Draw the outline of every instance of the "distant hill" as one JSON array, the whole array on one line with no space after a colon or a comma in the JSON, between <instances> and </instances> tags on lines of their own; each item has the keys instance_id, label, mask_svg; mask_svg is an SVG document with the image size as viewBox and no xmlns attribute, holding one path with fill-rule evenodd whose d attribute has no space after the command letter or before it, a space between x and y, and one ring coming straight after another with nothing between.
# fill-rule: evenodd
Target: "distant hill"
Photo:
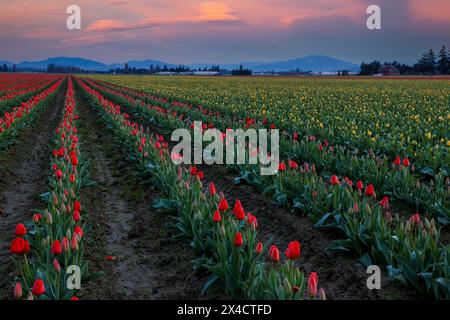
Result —
<instances>
[{"instance_id":1,"label":"distant hill","mask_svg":"<svg viewBox=\"0 0 450 320\"><path fill-rule=\"evenodd\" d=\"M293 71L297 69L301 71L330 72L335 72L340 70L359 71L359 66L348 62L331 57L322 55L310 55L305 57L284 61L264 62L252 61L237 63L197 63L186 65L194 69L209 67L213 65L218 65L223 69L233 70L237 68L241 65L256 72L271 71L279 72L282 71ZM89 71L107 71L111 69L123 68L125 63L119 63L107 64L93 60L76 57L55 57L44 60L36 61L26 61L16 64L19 69L42 71L46 70L49 64L54 64L58 66L73 66ZM127 62L130 69L132 67L149 69L151 65L162 68L166 66L170 68L178 66L178 64L168 63L163 61L147 59L148 60L132 60ZM12 62L6 61L0 61L0 64L6 63L8 67L12 66Z\"/></svg>"},{"instance_id":2,"label":"distant hill","mask_svg":"<svg viewBox=\"0 0 450 320\"><path fill-rule=\"evenodd\" d=\"M81 69L95 71L107 71L109 66L103 63L92 60L82 58L74 57L56 57L54 58L50 58L45 60L37 61L25 61L18 64L17 65L18 68L25 69L46 70L49 64L54 64L58 66L71 66L80 67Z\"/></svg>"},{"instance_id":3,"label":"distant hill","mask_svg":"<svg viewBox=\"0 0 450 320\"><path fill-rule=\"evenodd\" d=\"M221 68L225 68L229 70L238 68L241 65L252 70L257 72L270 71L274 71L278 72L283 71L293 71L297 69L301 71L332 72L343 70L355 71L359 71L359 66L348 62L331 57L322 55L310 55L305 57L285 61L267 62L244 62L233 64L223 64L211 63L209 64L199 63L188 65L193 68L201 68L208 67L212 65L220 65Z\"/></svg>"},{"instance_id":4,"label":"distant hill","mask_svg":"<svg viewBox=\"0 0 450 320\"><path fill-rule=\"evenodd\" d=\"M253 71L290 71L298 69L301 71L331 72L335 72L340 70L359 71L359 66L351 63L327 56L319 55L310 55L305 57L301 58L284 61L273 62L269 63L264 63L259 65L255 65L251 67Z\"/></svg>"}]
</instances>

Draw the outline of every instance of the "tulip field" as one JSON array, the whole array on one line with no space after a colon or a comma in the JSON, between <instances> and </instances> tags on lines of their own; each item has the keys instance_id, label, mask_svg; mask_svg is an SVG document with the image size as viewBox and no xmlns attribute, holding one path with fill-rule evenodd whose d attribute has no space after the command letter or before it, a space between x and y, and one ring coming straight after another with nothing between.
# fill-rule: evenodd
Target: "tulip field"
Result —
<instances>
[{"instance_id":1,"label":"tulip field","mask_svg":"<svg viewBox=\"0 0 450 320\"><path fill-rule=\"evenodd\" d=\"M199 77L86 75L0 74L0 299L57 300L102 299L247 299L255 300L450 299L450 80L349 78ZM202 121L203 129L252 128L280 129L280 163L276 175L261 175L258 164L214 165L177 165L173 162L171 132L182 127L192 131L194 121ZM367 267L376 265L381 269L381 288L369 289Z\"/></svg>"}]
</instances>

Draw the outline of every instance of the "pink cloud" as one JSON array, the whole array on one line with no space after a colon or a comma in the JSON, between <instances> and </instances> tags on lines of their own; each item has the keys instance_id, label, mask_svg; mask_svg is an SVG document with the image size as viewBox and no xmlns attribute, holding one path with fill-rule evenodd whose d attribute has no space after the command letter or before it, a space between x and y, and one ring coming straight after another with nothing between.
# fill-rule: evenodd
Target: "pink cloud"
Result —
<instances>
[{"instance_id":1,"label":"pink cloud","mask_svg":"<svg viewBox=\"0 0 450 320\"><path fill-rule=\"evenodd\" d=\"M450 24L450 0L429 0L425 1L421 0L411 0L411 5L410 9L414 18L417 20L422 21L441 24L443 23L447 25Z\"/></svg>"},{"instance_id":2,"label":"pink cloud","mask_svg":"<svg viewBox=\"0 0 450 320\"><path fill-rule=\"evenodd\" d=\"M154 28L162 25L162 23L158 22L142 20L141 21L128 23L120 20L114 19L102 19L96 21L88 26L86 29L88 31L96 31L100 32L111 31L119 31L132 30L141 29Z\"/></svg>"}]
</instances>

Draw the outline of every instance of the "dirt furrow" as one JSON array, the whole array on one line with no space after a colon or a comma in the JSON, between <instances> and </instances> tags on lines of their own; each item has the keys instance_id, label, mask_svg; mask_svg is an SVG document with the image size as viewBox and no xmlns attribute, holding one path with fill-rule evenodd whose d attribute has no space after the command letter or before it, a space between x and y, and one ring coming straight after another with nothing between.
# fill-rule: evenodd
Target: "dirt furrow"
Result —
<instances>
[{"instance_id":1,"label":"dirt furrow","mask_svg":"<svg viewBox=\"0 0 450 320\"><path fill-rule=\"evenodd\" d=\"M38 116L35 123L20 134L15 145L6 150L0 152L0 167L1 171L0 178L0 299L11 297L15 270L9 248L10 243L14 236L15 225L31 219L33 209L43 207L38 195L45 192L48 179L50 155L50 143L51 139L60 119L64 101L66 82L64 82L53 101Z\"/></svg>"},{"instance_id":2,"label":"dirt furrow","mask_svg":"<svg viewBox=\"0 0 450 320\"><path fill-rule=\"evenodd\" d=\"M196 299L204 282L193 273L191 262L194 257L191 249L173 238L173 234L168 231L169 218L152 210L152 203L160 194L139 184L139 180L133 174L133 167L124 160L126 156L123 149L115 143L110 133L90 106L81 101L79 93L77 94L79 113L81 118L79 128L81 151L90 162L91 179L97 184L83 191L82 198L88 211L87 216L91 229L88 235L91 239L87 245L87 256L93 272L104 272L104 276L87 284L82 295L84 299Z\"/></svg>"}]
</instances>

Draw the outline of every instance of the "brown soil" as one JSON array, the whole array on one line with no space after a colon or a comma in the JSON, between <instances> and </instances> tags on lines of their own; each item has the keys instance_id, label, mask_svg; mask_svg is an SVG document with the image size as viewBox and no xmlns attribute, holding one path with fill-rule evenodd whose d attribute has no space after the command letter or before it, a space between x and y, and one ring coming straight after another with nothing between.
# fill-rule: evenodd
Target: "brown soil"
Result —
<instances>
[{"instance_id":1,"label":"brown soil","mask_svg":"<svg viewBox=\"0 0 450 320\"><path fill-rule=\"evenodd\" d=\"M195 258L190 247L174 239L168 225L171 221L170 217L162 215L152 209L152 203L160 194L141 185L133 173L132 165L124 161L126 157L124 150L111 138L111 134L92 110L78 99L79 113L81 118L79 128L81 151L91 163L91 179L97 184L93 187L85 189L82 193L82 199L87 209L86 218L92 227L88 234L91 238L86 247L86 256L92 272L104 272L103 276L88 283L82 290L81 298L86 299L196 299L205 280L196 275L193 271L191 261ZM114 261L107 260L106 256L114 256Z\"/></svg>"},{"instance_id":2,"label":"brown soil","mask_svg":"<svg viewBox=\"0 0 450 320\"><path fill-rule=\"evenodd\" d=\"M43 203L39 200L39 195L45 192L50 165L50 154L51 150L49 145L54 132L60 120L66 87L66 81L59 89L52 103L46 105L45 110L40 110L33 124L20 133L15 144L6 150L0 151L0 167L1 171L0 178L0 300L10 298L12 294L14 278L17 271L13 262L13 257L9 250L10 243L14 236L15 227L17 223L23 223L31 219L33 209L43 207Z\"/></svg>"}]
</instances>

